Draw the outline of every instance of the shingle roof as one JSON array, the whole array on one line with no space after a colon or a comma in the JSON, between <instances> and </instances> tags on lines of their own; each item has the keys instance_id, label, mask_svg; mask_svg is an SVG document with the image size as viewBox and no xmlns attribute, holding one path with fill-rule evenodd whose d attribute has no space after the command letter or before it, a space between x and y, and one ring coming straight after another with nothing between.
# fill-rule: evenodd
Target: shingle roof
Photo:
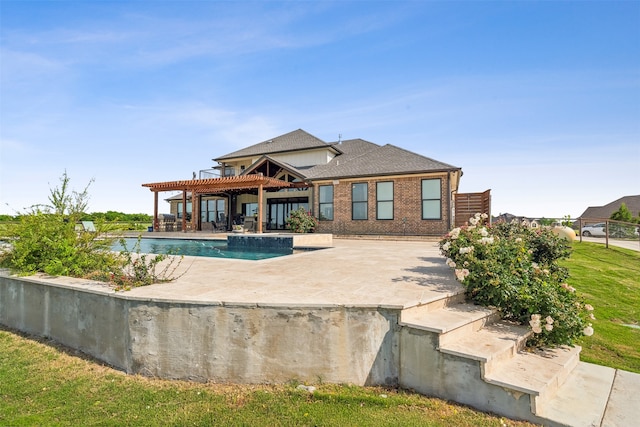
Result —
<instances>
[{"instance_id":1,"label":"shingle roof","mask_svg":"<svg viewBox=\"0 0 640 427\"><path fill-rule=\"evenodd\" d=\"M307 177L312 180L381 175L406 174L411 174L429 172L460 170L460 168L406 150L390 144L380 146L361 140L347 140L338 146L345 154L336 157L326 165L319 165L307 171Z\"/></svg>"},{"instance_id":2,"label":"shingle roof","mask_svg":"<svg viewBox=\"0 0 640 427\"><path fill-rule=\"evenodd\" d=\"M256 156L290 151L320 148L335 147L335 144L329 144L312 135L301 129L299 129L288 133L253 145L217 158L213 161L218 161L241 157Z\"/></svg>"},{"instance_id":3,"label":"shingle roof","mask_svg":"<svg viewBox=\"0 0 640 427\"><path fill-rule=\"evenodd\" d=\"M350 158L364 154L376 148L380 148L380 145L358 138L335 143L342 153L341 158L343 159Z\"/></svg>"},{"instance_id":4,"label":"shingle roof","mask_svg":"<svg viewBox=\"0 0 640 427\"><path fill-rule=\"evenodd\" d=\"M607 205L595 207L588 207L583 214L578 217L581 218L598 218L607 219L620 208L621 204L624 203L631 212L634 217L640 215L640 195L634 195L632 196L626 196L609 203Z\"/></svg>"}]
</instances>

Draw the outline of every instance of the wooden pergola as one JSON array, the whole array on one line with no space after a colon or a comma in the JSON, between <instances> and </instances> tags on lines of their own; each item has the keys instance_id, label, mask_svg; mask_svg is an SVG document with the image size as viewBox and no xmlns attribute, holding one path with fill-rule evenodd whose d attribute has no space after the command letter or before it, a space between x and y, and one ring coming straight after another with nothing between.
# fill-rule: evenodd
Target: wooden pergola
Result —
<instances>
[{"instance_id":1,"label":"wooden pergola","mask_svg":"<svg viewBox=\"0 0 640 427\"><path fill-rule=\"evenodd\" d=\"M275 188L286 188L295 186L295 184L278 179L265 176L261 174L249 174L249 175L204 179L198 179L142 184L143 187L148 187L154 194L154 231L159 230L158 211L158 193L169 191L183 191L182 218L182 230L186 232L186 204L187 193L190 192L192 204L191 228L194 232L197 228L197 220L199 216L199 211L198 196L205 194L216 194L240 190L258 190L258 219L257 229L258 233L262 233L263 202L263 190Z\"/></svg>"}]
</instances>

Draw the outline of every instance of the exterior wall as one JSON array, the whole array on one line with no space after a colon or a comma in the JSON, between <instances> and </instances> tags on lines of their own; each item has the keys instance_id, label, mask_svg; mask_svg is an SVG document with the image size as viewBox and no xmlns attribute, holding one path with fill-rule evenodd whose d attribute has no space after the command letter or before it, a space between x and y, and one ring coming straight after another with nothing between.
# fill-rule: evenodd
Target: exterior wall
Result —
<instances>
[{"instance_id":1,"label":"exterior wall","mask_svg":"<svg viewBox=\"0 0 640 427\"><path fill-rule=\"evenodd\" d=\"M80 279L35 277L25 278L9 276L0 272L0 324L33 334L50 337L60 343L82 351L127 372L171 379L247 383L302 381L323 381L364 385L397 385L399 365L399 310L367 306L290 306L286 304L259 306L255 304L194 303L172 300L153 300L132 297L110 290L107 286Z\"/></svg>"},{"instance_id":2,"label":"exterior wall","mask_svg":"<svg viewBox=\"0 0 640 427\"><path fill-rule=\"evenodd\" d=\"M47 283L60 283L51 287L35 277L23 278L7 277L0 272L0 323L15 329L32 334L51 338L69 347L80 350L120 369L125 369L129 364L128 301L117 298L110 298L106 294L115 292L103 285L89 284L87 280L65 278L47 279ZM70 282L65 286L64 281Z\"/></svg>"},{"instance_id":3,"label":"exterior wall","mask_svg":"<svg viewBox=\"0 0 640 427\"><path fill-rule=\"evenodd\" d=\"M264 199L263 223L267 221L267 199L298 197L309 197L311 211L318 216L318 185L334 185L334 219L331 221L321 220L316 232L340 235L414 235L441 236L447 233L453 226L451 196L449 192L449 174L445 173L344 179L329 181L316 181L312 189L298 191L266 192ZM422 220L421 184L422 179L441 178L441 220ZM394 218L390 220L376 220L376 182L394 182ZM368 182L368 220L352 220L351 183ZM241 213L242 203L257 203L257 195L245 194L237 197L236 212L228 214L232 217ZM177 216L177 201L171 201L171 213ZM203 224L204 230L211 225Z\"/></svg>"},{"instance_id":4,"label":"exterior wall","mask_svg":"<svg viewBox=\"0 0 640 427\"><path fill-rule=\"evenodd\" d=\"M335 157L335 153L325 148L319 148L312 150L304 150L296 152L290 152L269 154L270 157L280 162L286 163L296 167L300 167L320 165L328 163ZM247 169L262 158L262 154L261 156L247 157L229 161L225 161L224 164L233 169L236 175L240 174L245 169Z\"/></svg>"},{"instance_id":5,"label":"exterior wall","mask_svg":"<svg viewBox=\"0 0 640 427\"><path fill-rule=\"evenodd\" d=\"M283 153L272 155L270 156L280 162L289 164L295 167L299 167L320 165L328 163L336 155L325 149L318 150L307 150L299 152Z\"/></svg>"},{"instance_id":6,"label":"exterior wall","mask_svg":"<svg viewBox=\"0 0 640 427\"><path fill-rule=\"evenodd\" d=\"M360 234L369 235L373 234L386 235L429 235L440 236L446 234L451 227L450 215L450 196L448 192L448 173L386 177L374 177L363 179L344 179L314 183L314 196L313 211L317 214L319 208L318 191L318 185L334 185L334 219L331 221L321 220L316 231L321 233L346 234L356 235ZM421 183L422 179L441 178L441 184L442 216L440 220L422 220ZM394 181L394 218L390 220L376 220L376 183ZM368 182L368 220L352 220L352 210L351 183Z\"/></svg>"}]
</instances>

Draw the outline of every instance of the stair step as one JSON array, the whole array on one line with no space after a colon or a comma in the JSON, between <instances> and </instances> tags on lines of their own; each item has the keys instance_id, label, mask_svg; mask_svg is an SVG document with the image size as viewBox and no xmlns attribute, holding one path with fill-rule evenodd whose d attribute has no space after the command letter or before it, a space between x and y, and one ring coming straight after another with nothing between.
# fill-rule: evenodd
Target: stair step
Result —
<instances>
[{"instance_id":1,"label":"stair step","mask_svg":"<svg viewBox=\"0 0 640 427\"><path fill-rule=\"evenodd\" d=\"M457 303L440 308L436 310L429 310L429 306L419 306L403 310L401 313L399 324L402 326L407 326L439 334L439 346L445 345L480 329L485 325L493 322L499 319L499 314L494 310L479 306L463 303Z\"/></svg>"},{"instance_id":2,"label":"stair step","mask_svg":"<svg viewBox=\"0 0 640 427\"><path fill-rule=\"evenodd\" d=\"M536 415L557 425L578 426L600 426L604 416L615 375L615 369L607 367L580 362L554 396L539 402L539 409ZM629 393L630 389L624 392Z\"/></svg>"},{"instance_id":3,"label":"stair step","mask_svg":"<svg viewBox=\"0 0 640 427\"><path fill-rule=\"evenodd\" d=\"M537 415L538 402L547 401L556 395L557 390L565 381L579 361L579 355L581 350L580 346L570 347L563 346L557 348L532 351L520 351L510 360L504 361L496 366L489 374L485 375L485 380L489 383L520 392L533 395L531 411Z\"/></svg>"},{"instance_id":4,"label":"stair step","mask_svg":"<svg viewBox=\"0 0 640 427\"><path fill-rule=\"evenodd\" d=\"M505 321L500 321L493 324L487 325L474 333L461 337L457 340L440 345L440 351L444 353L455 355L482 362L484 375L491 373L498 362L504 361L510 359L523 349L527 339L532 333L530 328Z\"/></svg>"}]
</instances>

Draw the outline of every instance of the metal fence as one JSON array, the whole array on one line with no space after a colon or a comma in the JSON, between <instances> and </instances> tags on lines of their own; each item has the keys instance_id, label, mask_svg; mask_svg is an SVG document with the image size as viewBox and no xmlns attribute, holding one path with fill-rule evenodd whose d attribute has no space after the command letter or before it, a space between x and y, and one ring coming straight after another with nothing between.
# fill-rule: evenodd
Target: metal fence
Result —
<instances>
[{"instance_id":1,"label":"metal fence","mask_svg":"<svg viewBox=\"0 0 640 427\"><path fill-rule=\"evenodd\" d=\"M637 241L640 245L640 224L620 221L602 218L579 218L573 223L573 227L582 242L583 237L590 237L605 238L605 246L609 247L609 239L629 241Z\"/></svg>"}]
</instances>

